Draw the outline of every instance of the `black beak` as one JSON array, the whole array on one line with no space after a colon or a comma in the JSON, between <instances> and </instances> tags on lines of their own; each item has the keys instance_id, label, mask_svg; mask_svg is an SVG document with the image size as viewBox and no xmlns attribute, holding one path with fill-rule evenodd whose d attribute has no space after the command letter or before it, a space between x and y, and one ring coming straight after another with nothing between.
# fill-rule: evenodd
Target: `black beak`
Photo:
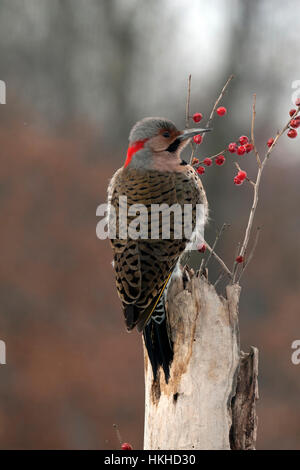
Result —
<instances>
[{"instance_id":1,"label":"black beak","mask_svg":"<svg viewBox=\"0 0 300 470\"><path fill-rule=\"evenodd\" d=\"M209 132L213 130L212 128L207 128L203 129L199 128L195 128L193 129L186 129L182 131L181 136L180 134L177 138L181 141L194 137L196 135L203 134L201 133Z\"/></svg>"}]
</instances>

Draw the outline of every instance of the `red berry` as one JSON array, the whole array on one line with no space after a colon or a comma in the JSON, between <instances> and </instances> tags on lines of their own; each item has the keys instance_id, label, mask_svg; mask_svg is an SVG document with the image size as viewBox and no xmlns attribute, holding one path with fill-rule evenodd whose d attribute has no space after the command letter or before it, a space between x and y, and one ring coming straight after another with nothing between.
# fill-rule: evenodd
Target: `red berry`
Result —
<instances>
[{"instance_id":1,"label":"red berry","mask_svg":"<svg viewBox=\"0 0 300 470\"><path fill-rule=\"evenodd\" d=\"M199 163L199 159L195 157L194 157L192 161L192 165L195 165Z\"/></svg>"},{"instance_id":2,"label":"red berry","mask_svg":"<svg viewBox=\"0 0 300 470\"><path fill-rule=\"evenodd\" d=\"M240 170L237 175L237 178L241 180L242 181L244 181L246 179L247 175L248 174L244 171Z\"/></svg>"},{"instance_id":3,"label":"red berry","mask_svg":"<svg viewBox=\"0 0 300 470\"><path fill-rule=\"evenodd\" d=\"M201 144L201 143L203 139L202 135L198 134L199 135L195 135L193 138L193 141L197 144Z\"/></svg>"},{"instance_id":4,"label":"red berry","mask_svg":"<svg viewBox=\"0 0 300 470\"><path fill-rule=\"evenodd\" d=\"M203 162L206 166L211 166L212 164L212 160L209 158L205 158Z\"/></svg>"},{"instance_id":5,"label":"red berry","mask_svg":"<svg viewBox=\"0 0 300 470\"><path fill-rule=\"evenodd\" d=\"M246 136L241 136L239 139L240 144L243 145L247 144L249 141L248 137Z\"/></svg>"},{"instance_id":6,"label":"red berry","mask_svg":"<svg viewBox=\"0 0 300 470\"><path fill-rule=\"evenodd\" d=\"M289 138L296 138L298 134L296 130L294 129L290 129L287 135L288 135Z\"/></svg>"},{"instance_id":7,"label":"red berry","mask_svg":"<svg viewBox=\"0 0 300 470\"><path fill-rule=\"evenodd\" d=\"M295 129L299 127L300 127L300 119L296 119L298 118L291 120L290 125L291 127Z\"/></svg>"},{"instance_id":8,"label":"red berry","mask_svg":"<svg viewBox=\"0 0 300 470\"><path fill-rule=\"evenodd\" d=\"M237 149L237 144L235 143L230 143L228 146L228 151L231 153L235 153Z\"/></svg>"},{"instance_id":9,"label":"red berry","mask_svg":"<svg viewBox=\"0 0 300 470\"><path fill-rule=\"evenodd\" d=\"M271 137L267 142L267 146L270 147L273 145L274 141L273 137L272 139Z\"/></svg>"},{"instance_id":10,"label":"red berry","mask_svg":"<svg viewBox=\"0 0 300 470\"><path fill-rule=\"evenodd\" d=\"M234 184L239 185L240 185L244 182L242 180L237 177L239 176L235 176L234 179Z\"/></svg>"},{"instance_id":11,"label":"red berry","mask_svg":"<svg viewBox=\"0 0 300 470\"><path fill-rule=\"evenodd\" d=\"M296 106L300 106L300 98L297 98L295 102Z\"/></svg>"},{"instance_id":12,"label":"red berry","mask_svg":"<svg viewBox=\"0 0 300 470\"><path fill-rule=\"evenodd\" d=\"M225 160L225 157L222 155L218 156L215 160L215 163L220 166L224 164Z\"/></svg>"},{"instance_id":13,"label":"red berry","mask_svg":"<svg viewBox=\"0 0 300 470\"><path fill-rule=\"evenodd\" d=\"M205 168L203 166L199 166L196 171L197 171L197 173L201 175L205 173Z\"/></svg>"},{"instance_id":14,"label":"red berry","mask_svg":"<svg viewBox=\"0 0 300 470\"><path fill-rule=\"evenodd\" d=\"M132 444L127 443L123 443L121 447L122 450L133 450L132 446L130 445Z\"/></svg>"},{"instance_id":15,"label":"red berry","mask_svg":"<svg viewBox=\"0 0 300 470\"><path fill-rule=\"evenodd\" d=\"M244 155L246 152L246 147L243 145L242 145L238 147L237 150L237 154L240 155Z\"/></svg>"},{"instance_id":16,"label":"red berry","mask_svg":"<svg viewBox=\"0 0 300 470\"><path fill-rule=\"evenodd\" d=\"M254 147L252 143L248 143L245 145L246 151L248 153L252 151Z\"/></svg>"},{"instance_id":17,"label":"red berry","mask_svg":"<svg viewBox=\"0 0 300 470\"><path fill-rule=\"evenodd\" d=\"M194 122L198 123L199 122L202 120L203 116L201 113L195 113L193 116L193 118Z\"/></svg>"},{"instance_id":18,"label":"red berry","mask_svg":"<svg viewBox=\"0 0 300 470\"><path fill-rule=\"evenodd\" d=\"M289 114L292 118L296 112L296 109L291 109L289 112Z\"/></svg>"},{"instance_id":19,"label":"red berry","mask_svg":"<svg viewBox=\"0 0 300 470\"><path fill-rule=\"evenodd\" d=\"M198 252L203 253L206 251L206 245L204 244L200 245L198 245L197 250L198 248Z\"/></svg>"},{"instance_id":20,"label":"red berry","mask_svg":"<svg viewBox=\"0 0 300 470\"><path fill-rule=\"evenodd\" d=\"M236 258L236 262L238 263L242 263L244 261L244 257L243 256L239 256Z\"/></svg>"},{"instance_id":21,"label":"red berry","mask_svg":"<svg viewBox=\"0 0 300 470\"><path fill-rule=\"evenodd\" d=\"M217 114L220 116L224 116L227 112L227 109L224 107L219 107L217 110Z\"/></svg>"}]
</instances>

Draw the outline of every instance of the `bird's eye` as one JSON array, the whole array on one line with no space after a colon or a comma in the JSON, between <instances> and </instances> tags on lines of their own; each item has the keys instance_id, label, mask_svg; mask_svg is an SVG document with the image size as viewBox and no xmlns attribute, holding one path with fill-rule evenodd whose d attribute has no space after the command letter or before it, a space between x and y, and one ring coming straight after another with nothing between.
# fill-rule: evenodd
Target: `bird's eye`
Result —
<instances>
[{"instance_id":1,"label":"bird's eye","mask_svg":"<svg viewBox=\"0 0 300 470\"><path fill-rule=\"evenodd\" d=\"M162 134L164 136L162 137L169 138L170 137L170 133L167 131Z\"/></svg>"}]
</instances>

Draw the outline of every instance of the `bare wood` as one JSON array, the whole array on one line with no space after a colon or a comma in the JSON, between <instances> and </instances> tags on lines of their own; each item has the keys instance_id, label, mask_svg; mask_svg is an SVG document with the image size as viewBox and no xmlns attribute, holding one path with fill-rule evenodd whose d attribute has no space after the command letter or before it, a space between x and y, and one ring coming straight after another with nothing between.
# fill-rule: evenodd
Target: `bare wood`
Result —
<instances>
[{"instance_id":1,"label":"bare wood","mask_svg":"<svg viewBox=\"0 0 300 470\"><path fill-rule=\"evenodd\" d=\"M232 400L232 418L231 441L231 448L234 450L251 450L255 449L255 444L257 432L256 400L259 398L258 393L258 352L257 348L252 347L250 353L241 353L241 358L239 371L237 381L236 393Z\"/></svg>"},{"instance_id":2,"label":"bare wood","mask_svg":"<svg viewBox=\"0 0 300 470\"><path fill-rule=\"evenodd\" d=\"M226 286L227 298L219 297L214 288L203 276L199 278L189 273L189 279L184 290L181 276L173 280L168 290L167 301L171 337L174 343L174 359L171 367L169 384L166 384L161 370L157 380L153 381L152 370L145 352L145 420L144 449L230 449L230 431L232 427L232 400L236 393L236 386L240 361L238 318L238 307L240 288L237 284Z\"/></svg>"}]
</instances>

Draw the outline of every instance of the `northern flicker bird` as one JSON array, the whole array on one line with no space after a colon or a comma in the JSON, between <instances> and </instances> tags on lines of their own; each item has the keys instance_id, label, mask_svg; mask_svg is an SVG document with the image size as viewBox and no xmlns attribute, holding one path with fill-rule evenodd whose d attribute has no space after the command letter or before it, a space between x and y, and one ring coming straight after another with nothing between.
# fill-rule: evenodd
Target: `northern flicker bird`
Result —
<instances>
[{"instance_id":1,"label":"northern flicker bird","mask_svg":"<svg viewBox=\"0 0 300 470\"><path fill-rule=\"evenodd\" d=\"M169 120L162 118L145 118L134 125L129 136L129 146L124 166L115 172L110 182L108 190L108 204L115 209L117 230L115 238L111 240L117 291L122 303L126 326L129 332L135 327L142 332L155 379L160 366L163 368L166 382L169 377L169 370L173 357L172 341L168 333L168 326L163 293L174 270L189 241L183 236L178 239L174 236L176 229L175 219L171 217L170 228L170 236L166 239L160 238L134 239L127 237L122 239L118 230L120 202L120 196L127 196L127 207L133 204L143 204L150 211L152 204L178 204L183 208L185 204L191 204L193 230L195 229L196 205L203 204L207 212L207 199L200 178L192 167L184 162L179 155L192 137L210 129L188 129L181 131ZM162 221L159 219L159 234L162 235ZM128 225L133 218L128 217Z\"/></svg>"}]
</instances>

